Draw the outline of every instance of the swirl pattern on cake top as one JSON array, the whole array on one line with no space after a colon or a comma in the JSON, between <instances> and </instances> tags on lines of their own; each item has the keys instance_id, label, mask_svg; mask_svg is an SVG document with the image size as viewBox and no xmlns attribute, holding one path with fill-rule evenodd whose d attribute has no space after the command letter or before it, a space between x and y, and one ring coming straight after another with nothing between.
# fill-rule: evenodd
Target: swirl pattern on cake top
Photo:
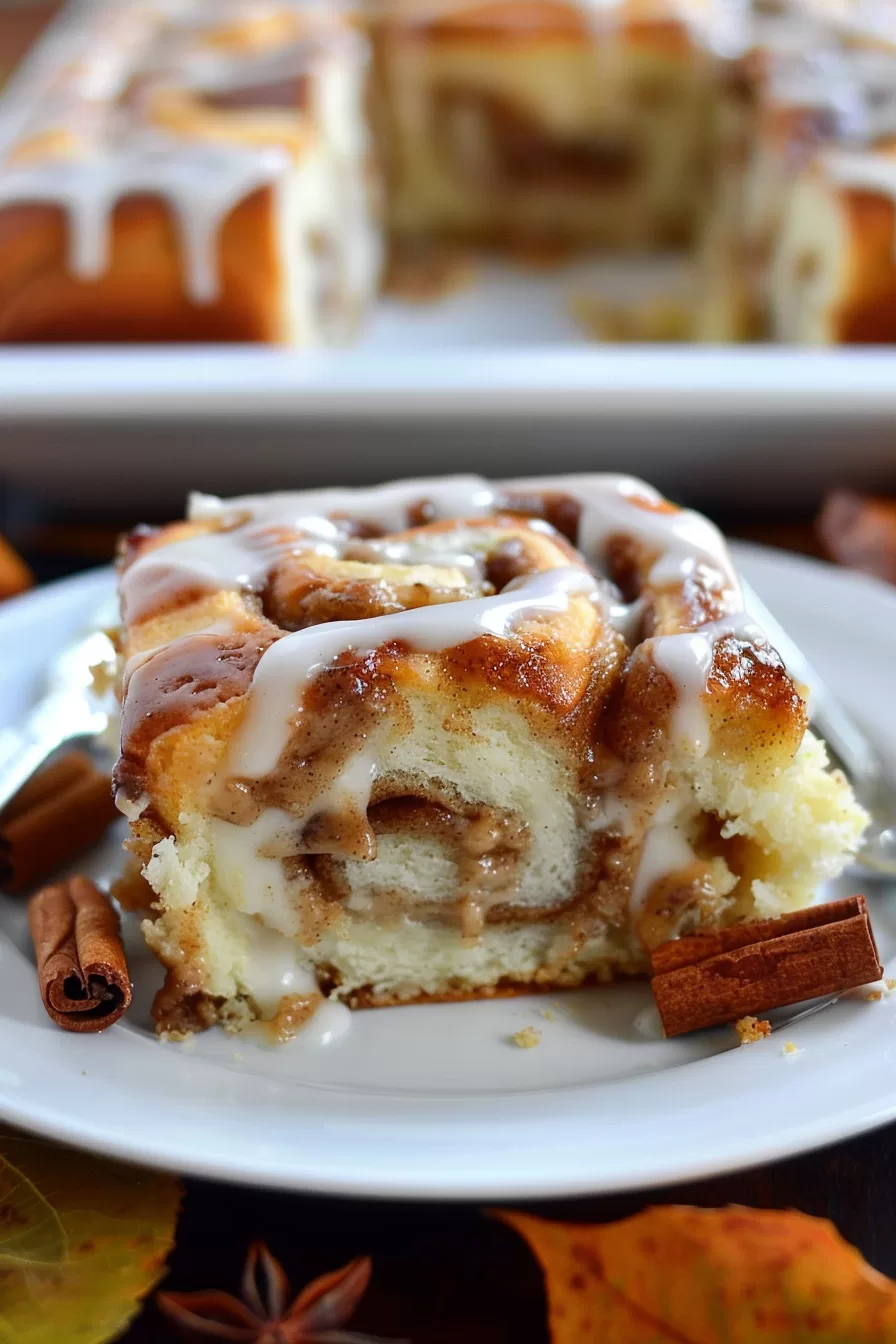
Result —
<instances>
[{"instance_id":1,"label":"swirl pattern on cake top","mask_svg":"<svg viewBox=\"0 0 896 1344\"><path fill-rule=\"evenodd\" d=\"M865 821L841 775L828 771L823 746L806 731L805 702L759 627L745 614L737 577L722 537L710 523L631 478L599 475L490 483L477 477L411 481L376 489L315 491L227 500L194 496L188 521L126 538L121 558L124 659L121 757L116 774L120 807L131 819L133 849L146 876L125 894L148 909L146 937L170 972L156 1012L162 1030L264 1019L285 1035L324 998L356 1006L492 994L528 986L555 988L644 972L650 948L677 934L805 904L818 881L840 870Z\"/></svg>"}]
</instances>

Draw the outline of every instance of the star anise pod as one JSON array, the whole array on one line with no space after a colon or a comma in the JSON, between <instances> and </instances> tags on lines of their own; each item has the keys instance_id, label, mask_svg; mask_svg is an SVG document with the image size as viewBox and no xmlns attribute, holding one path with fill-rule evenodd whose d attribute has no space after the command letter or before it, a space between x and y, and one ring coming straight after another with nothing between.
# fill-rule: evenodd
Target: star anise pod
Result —
<instances>
[{"instance_id":1,"label":"star anise pod","mask_svg":"<svg viewBox=\"0 0 896 1344\"><path fill-rule=\"evenodd\" d=\"M263 1242L253 1242L248 1253L241 1286L241 1299L219 1290L157 1294L157 1305L166 1315L193 1337L231 1341L235 1344L383 1344L372 1337L341 1329L356 1309L368 1285L372 1266L369 1257L357 1258L343 1268L313 1280L290 1305L290 1285L282 1267Z\"/></svg>"}]
</instances>

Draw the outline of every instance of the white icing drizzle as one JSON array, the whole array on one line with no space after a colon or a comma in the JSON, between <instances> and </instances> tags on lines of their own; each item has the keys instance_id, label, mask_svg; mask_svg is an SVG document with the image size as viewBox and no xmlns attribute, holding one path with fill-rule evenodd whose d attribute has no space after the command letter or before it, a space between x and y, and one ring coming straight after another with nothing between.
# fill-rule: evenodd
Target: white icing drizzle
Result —
<instances>
[{"instance_id":1,"label":"white icing drizzle","mask_svg":"<svg viewBox=\"0 0 896 1344\"><path fill-rule=\"evenodd\" d=\"M297 1039L303 1046L308 1045L320 1048L332 1045L341 1039L351 1030L352 1014L348 1006L334 998L330 997L323 1000L311 1018L304 1023L297 1034Z\"/></svg>"},{"instance_id":2,"label":"white icing drizzle","mask_svg":"<svg viewBox=\"0 0 896 1344\"><path fill-rule=\"evenodd\" d=\"M739 594L739 584L723 538L716 527L704 516L690 510L669 510L667 502L653 487L633 477L610 475L570 475L556 477L513 480L506 483L510 489L526 491L546 488L568 494L582 503L582 513L579 526L579 548L591 563L601 563L606 540L615 533L628 535L659 556L649 574L649 582L658 587L676 585L694 573L697 566L703 566L704 576L716 576L717 581L708 585Z\"/></svg>"},{"instance_id":3,"label":"white icing drizzle","mask_svg":"<svg viewBox=\"0 0 896 1344\"><path fill-rule=\"evenodd\" d=\"M247 151L229 145L169 140L159 134L144 148L133 144L92 157L88 162L51 160L20 167L7 167L0 175L0 206L26 201L56 204L65 209L69 223L69 267L76 277L86 280L98 278L108 267L108 243L111 214L117 202L127 196L148 195L164 198L176 221L182 248L186 292L195 303L212 303L219 296L218 253L217 243L220 224L235 205L258 188L276 183L289 163L286 154L275 148Z\"/></svg>"},{"instance_id":4,"label":"white icing drizzle","mask_svg":"<svg viewBox=\"0 0 896 1344\"><path fill-rule=\"evenodd\" d=\"M830 34L806 24L796 24L792 30L774 31L761 45L766 48L770 65L765 94L773 103L829 114L830 124L818 128L825 139L844 149L873 148L878 142L890 140L896 132L896 48L885 49L839 46Z\"/></svg>"},{"instance_id":5,"label":"white icing drizzle","mask_svg":"<svg viewBox=\"0 0 896 1344\"><path fill-rule=\"evenodd\" d=\"M896 204L896 156L884 153L837 150L826 153L823 157L824 168L833 181L842 187L869 191L886 196Z\"/></svg>"},{"instance_id":6,"label":"white icing drizzle","mask_svg":"<svg viewBox=\"0 0 896 1344\"><path fill-rule=\"evenodd\" d=\"M679 744L695 756L703 757L709 749L710 730L705 701L707 681L712 665L715 646L720 639L730 636L752 644L768 644L762 630L744 611L704 625L695 632L664 636L647 642L645 646L650 652L656 665L669 676L675 686L677 699L672 718L672 731Z\"/></svg>"},{"instance_id":7,"label":"white icing drizzle","mask_svg":"<svg viewBox=\"0 0 896 1344\"><path fill-rule=\"evenodd\" d=\"M300 949L294 940L264 926L256 920L247 917L243 934L248 948L235 969L242 989L252 997L265 1017L273 1017L282 998L291 995L310 997L318 992L316 980L306 961L300 957Z\"/></svg>"},{"instance_id":8,"label":"white icing drizzle","mask_svg":"<svg viewBox=\"0 0 896 1344\"><path fill-rule=\"evenodd\" d=\"M141 793L137 798L132 800L125 789L119 787L115 792L115 806L128 820L137 821L149 805L150 799L146 793Z\"/></svg>"},{"instance_id":9,"label":"white icing drizzle","mask_svg":"<svg viewBox=\"0 0 896 1344\"><path fill-rule=\"evenodd\" d=\"M843 11L813 0L807 6L808 16L787 16L780 24L758 25L759 46L766 49L771 62L767 93L776 102L833 114L833 124L824 131L830 146L818 155L818 164L837 188L864 190L886 197L896 205L896 161L889 146L896 132L896 9L890 6L856 4ZM838 26L864 39L888 36L883 45L844 44L837 32Z\"/></svg>"},{"instance_id":10,"label":"white icing drizzle","mask_svg":"<svg viewBox=\"0 0 896 1344\"><path fill-rule=\"evenodd\" d=\"M630 909L635 916L642 910L645 901L655 883L670 874L685 869L697 859L690 844L675 818L677 803L673 801L660 809L645 835L638 869L631 888Z\"/></svg>"},{"instance_id":11,"label":"white icing drizzle","mask_svg":"<svg viewBox=\"0 0 896 1344\"><path fill-rule=\"evenodd\" d=\"M244 991L252 997L265 1019L274 1018L282 1000L291 996L310 998L319 993L316 977L310 965L301 958L299 948L295 941L265 927L253 919L245 919L247 948L238 965L238 978ZM295 1038L304 1045L319 1047L331 1045L343 1037L351 1028L352 1015L347 1006L334 999L324 999L298 1029Z\"/></svg>"},{"instance_id":12,"label":"white icing drizzle","mask_svg":"<svg viewBox=\"0 0 896 1344\"><path fill-rule=\"evenodd\" d=\"M818 50L805 44L807 34L803 34L803 43L798 50L774 54L767 95L776 104L829 114L832 124L826 133L833 139L862 143L872 135L871 117L869 104L870 92L858 78L846 53L835 49Z\"/></svg>"},{"instance_id":13,"label":"white icing drizzle","mask_svg":"<svg viewBox=\"0 0 896 1344\"><path fill-rule=\"evenodd\" d=\"M225 500L206 494L192 494L187 508L190 520L218 518L225 524L247 515L259 523L280 523L304 528L307 518L324 515L339 515L351 520L375 523L387 533L406 530L408 508L424 499L431 505L433 520L487 516L495 508L496 486L481 477L470 474L443 478L415 478L373 487L322 489L237 497Z\"/></svg>"},{"instance_id":14,"label":"white icing drizzle","mask_svg":"<svg viewBox=\"0 0 896 1344\"><path fill-rule=\"evenodd\" d=\"M358 621L335 622L294 632L278 640L265 651L256 669L248 711L230 757L230 771L237 777L260 778L271 772L277 764L296 714L300 710L304 689L335 659L349 650L362 654L393 641L405 642L417 652L440 652L468 642L484 634L506 639L521 622L553 613L565 612L573 595L592 595L596 590L595 580L585 571L574 566L537 573L509 585L497 596L425 607ZM352 787L343 776L346 793Z\"/></svg>"},{"instance_id":15,"label":"white icing drizzle","mask_svg":"<svg viewBox=\"0 0 896 1344\"><path fill-rule=\"evenodd\" d=\"M120 588L123 610L128 621L140 621L175 591L191 587L206 587L210 590L254 590L278 558L296 546L296 539L284 540L270 535L264 526L251 525L231 532L201 534L149 551L135 560L122 577ZM323 536L339 537L338 528L320 519L319 543L310 536L303 549L335 554L337 549Z\"/></svg>"},{"instance_id":16,"label":"white icing drizzle","mask_svg":"<svg viewBox=\"0 0 896 1344\"><path fill-rule=\"evenodd\" d=\"M137 620L177 588L196 586L257 590L275 559L291 550L309 550L340 556L348 543L344 526L324 515L375 524L389 533L406 529L409 508L424 500L433 519L488 517L499 505L504 492L530 494L545 491L569 494L581 504L579 545L588 560L599 567L607 539L616 533L631 536L656 556L648 580L659 587L679 585L699 569L702 581L730 603L740 603L739 585L722 536L708 520L689 510L669 510L656 490L633 478L609 474L516 479L495 485L478 476L403 481L372 489L330 489L222 499L202 494L190 498L189 517L197 521L217 519L230 530L189 538L148 552L133 563L122 580L122 596L129 620ZM391 640L404 640L419 651L448 648L487 633L506 638L517 621L534 611L563 610L571 592L584 591L582 570L537 574L493 597L427 607L366 621L326 624L280 638L263 656L255 675L251 705L241 745L232 758L234 773L257 778L275 768L289 722L301 703L300 689L345 650L372 650ZM726 633L753 640L762 634L742 616L732 616L695 632L651 641L654 656L677 686L676 731L698 755L708 749L707 730L700 703L712 657L712 642ZM391 560L458 563L447 538L399 540L387 538L358 544ZM600 580L587 579L586 587L615 626L631 637L640 615L639 604L614 603ZM472 571L476 560L463 554L475 541L471 529L457 529L462 558Z\"/></svg>"},{"instance_id":17,"label":"white icing drizzle","mask_svg":"<svg viewBox=\"0 0 896 1344\"><path fill-rule=\"evenodd\" d=\"M278 523L303 527L309 514L339 514L356 521L373 521L389 533L407 528L407 508L423 499L430 504L434 520L483 517L495 511L502 491L529 493L552 492L567 493L582 504L578 547L590 562L599 566L607 538L615 533L628 534L659 555L649 580L656 585L673 584L692 574L696 563L719 576L719 587L738 593L740 587L722 535L708 519L690 510L669 510L662 496L651 486L635 478L611 474L586 474L549 477L517 478L494 484L478 476L415 479L373 488L311 490L222 500L213 496L194 494L189 501L189 518L197 520L219 518L225 524L248 514L255 522Z\"/></svg>"}]
</instances>

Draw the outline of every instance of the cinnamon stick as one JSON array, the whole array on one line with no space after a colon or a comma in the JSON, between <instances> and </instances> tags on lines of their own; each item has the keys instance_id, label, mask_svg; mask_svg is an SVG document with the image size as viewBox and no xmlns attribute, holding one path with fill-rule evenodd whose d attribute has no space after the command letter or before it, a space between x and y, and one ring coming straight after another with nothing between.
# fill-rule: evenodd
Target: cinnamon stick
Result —
<instances>
[{"instance_id":1,"label":"cinnamon stick","mask_svg":"<svg viewBox=\"0 0 896 1344\"><path fill-rule=\"evenodd\" d=\"M0 885L9 892L20 892L35 885L99 841L109 825L118 815L113 801L110 777L98 769L86 752L73 752L59 758L37 773L14 798L0 816Z\"/></svg>"},{"instance_id":2,"label":"cinnamon stick","mask_svg":"<svg viewBox=\"0 0 896 1344\"><path fill-rule=\"evenodd\" d=\"M30 900L28 910L29 924L35 950L40 992L47 1013L57 1025L68 1031L99 1032L117 1021L131 1004L132 988L122 943L118 915L108 897L88 877L78 876L43 889Z\"/></svg>"},{"instance_id":3,"label":"cinnamon stick","mask_svg":"<svg viewBox=\"0 0 896 1344\"><path fill-rule=\"evenodd\" d=\"M896 584L896 500L859 494L845 489L829 492L817 522L817 530L828 552L839 563L866 572Z\"/></svg>"},{"instance_id":4,"label":"cinnamon stick","mask_svg":"<svg viewBox=\"0 0 896 1344\"><path fill-rule=\"evenodd\" d=\"M652 953L652 988L666 1037L671 1037L822 996L839 993L880 978L883 972L863 896L859 895L788 914L779 918L732 926L716 933L694 935L663 945Z\"/></svg>"},{"instance_id":5,"label":"cinnamon stick","mask_svg":"<svg viewBox=\"0 0 896 1344\"><path fill-rule=\"evenodd\" d=\"M73 750L55 759L50 763L38 769L6 805L0 813L0 826L5 826L11 821L66 789L95 768L89 754L80 750Z\"/></svg>"}]
</instances>

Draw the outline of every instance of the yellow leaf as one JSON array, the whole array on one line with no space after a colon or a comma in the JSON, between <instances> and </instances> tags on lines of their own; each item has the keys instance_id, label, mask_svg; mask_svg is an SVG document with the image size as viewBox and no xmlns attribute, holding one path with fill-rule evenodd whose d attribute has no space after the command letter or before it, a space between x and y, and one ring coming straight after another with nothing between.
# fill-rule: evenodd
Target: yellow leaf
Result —
<instances>
[{"instance_id":1,"label":"yellow leaf","mask_svg":"<svg viewBox=\"0 0 896 1344\"><path fill-rule=\"evenodd\" d=\"M870 1267L828 1221L793 1212L736 1208L713 1210L670 1206L650 1209L622 1222L596 1226L558 1224L510 1211L498 1214L525 1237L545 1270L552 1344L892 1344L896 1339L896 1285Z\"/></svg>"},{"instance_id":2,"label":"yellow leaf","mask_svg":"<svg viewBox=\"0 0 896 1344\"><path fill-rule=\"evenodd\" d=\"M160 1279L172 1242L181 1193L176 1178L100 1159L0 1128L0 1155L56 1214L68 1247L63 1263L0 1265L0 1344L103 1344L121 1334L136 1313L141 1300Z\"/></svg>"},{"instance_id":3,"label":"yellow leaf","mask_svg":"<svg viewBox=\"0 0 896 1344\"><path fill-rule=\"evenodd\" d=\"M24 1174L0 1155L0 1270L17 1266L58 1264L66 1258L67 1239L58 1215L51 1205Z\"/></svg>"}]
</instances>

